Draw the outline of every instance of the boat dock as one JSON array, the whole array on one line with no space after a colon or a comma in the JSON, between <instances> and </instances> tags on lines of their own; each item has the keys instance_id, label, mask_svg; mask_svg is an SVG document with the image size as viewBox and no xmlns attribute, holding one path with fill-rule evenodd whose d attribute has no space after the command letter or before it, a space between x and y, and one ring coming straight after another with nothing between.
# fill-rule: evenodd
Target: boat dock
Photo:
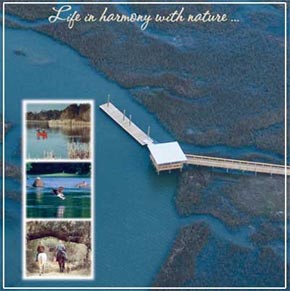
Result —
<instances>
[{"instance_id":1,"label":"boat dock","mask_svg":"<svg viewBox=\"0 0 290 291\"><path fill-rule=\"evenodd\" d=\"M121 127L137 141L137 142L143 146L146 145L153 143L153 141L150 137L149 135L144 132L137 126L131 121L131 116L130 114L129 119L125 114L125 110L123 113L110 102L108 102L104 104L99 106L105 113L109 116Z\"/></svg>"},{"instance_id":2,"label":"boat dock","mask_svg":"<svg viewBox=\"0 0 290 291\"><path fill-rule=\"evenodd\" d=\"M131 115L129 115L129 119L125 114L125 110L122 112L108 100L108 102L99 106L104 112L129 134L140 144L144 147L146 145L150 153L150 157L154 166L158 172L167 170L170 171L174 169L182 169L185 164L215 168L219 168L226 169L226 171L233 170L245 171L257 173L263 173L279 175L285 175L285 166L277 164L265 163L248 161L213 157L189 154L184 153L177 142L153 144L153 139L149 136L150 126L147 134L131 121ZM287 175L290 175L290 167L287 165Z\"/></svg>"}]
</instances>

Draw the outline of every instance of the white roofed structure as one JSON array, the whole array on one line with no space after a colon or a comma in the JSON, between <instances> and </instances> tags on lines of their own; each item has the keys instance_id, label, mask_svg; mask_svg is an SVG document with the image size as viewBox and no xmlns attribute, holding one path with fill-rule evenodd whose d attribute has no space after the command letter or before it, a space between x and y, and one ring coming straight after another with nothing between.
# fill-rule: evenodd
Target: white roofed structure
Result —
<instances>
[{"instance_id":1,"label":"white roofed structure","mask_svg":"<svg viewBox=\"0 0 290 291\"><path fill-rule=\"evenodd\" d=\"M150 152L150 157L154 165L158 172L163 170L182 169L183 165L187 160L187 159L178 142L168 142L170 143L148 144L148 148Z\"/></svg>"}]
</instances>

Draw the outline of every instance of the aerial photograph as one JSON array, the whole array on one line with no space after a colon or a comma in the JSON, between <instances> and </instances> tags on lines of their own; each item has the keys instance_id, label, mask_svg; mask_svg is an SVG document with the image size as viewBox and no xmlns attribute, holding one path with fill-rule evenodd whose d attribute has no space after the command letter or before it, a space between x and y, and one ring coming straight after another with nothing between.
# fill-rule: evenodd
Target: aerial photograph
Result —
<instances>
[{"instance_id":1,"label":"aerial photograph","mask_svg":"<svg viewBox=\"0 0 290 291\"><path fill-rule=\"evenodd\" d=\"M287 256L287 177L290 173L287 151L286 88L285 4L277 2L184 3L172 2L150 4L137 2L73 4L68 1L64 4L18 4L11 2L5 5L5 108L1 108L5 116L5 158L5 255L5 261L11 264L4 277L7 286L67 287L146 288L224 288L284 288L286 282ZM94 260L91 280L71 279L70 274L87 276L87 269L79 264L87 257L82 246L84 233L80 230L80 242L75 242L76 236L58 235L70 230L69 221L80 223L92 218L90 232L94 245L90 254ZM71 273L61 272L61 267L52 264L57 244L63 244L70 254ZM43 268L35 260L38 246L46 250L47 266ZM63 121L75 111L82 126L67 127ZM57 168L58 158L72 164L73 169ZM52 228L57 224L56 231L41 233L33 226L37 222L37 227ZM88 115L80 107L87 104L86 100L94 100ZM77 169L77 163L93 163L93 169ZM26 215L26 233L22 232L22 210ZM45 280L50 276L66 276L67 280ZM21 254L23 249L28 260L22 267ZM26 103L24 133L22 107ZM85 209L94 208L94 217ZM51 163L57 165L52 169L45 168ZM58 97L62 103L53 104ZM25 280L31 276L38 281ZM74 235L78 228L71 226Z\"/></svg>"}]
</instances>

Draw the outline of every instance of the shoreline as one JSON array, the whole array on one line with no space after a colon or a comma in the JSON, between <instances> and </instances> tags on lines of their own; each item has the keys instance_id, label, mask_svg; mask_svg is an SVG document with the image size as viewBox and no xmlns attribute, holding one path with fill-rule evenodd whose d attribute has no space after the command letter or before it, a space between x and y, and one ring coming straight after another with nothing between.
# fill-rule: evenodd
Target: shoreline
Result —
<instances>
[{"instance_id":1,"label":"shoreline","mask_svg":"<svg viewBox=\"0 0 290 291\"><path fill-rule=\"evenodd\" d=\"M66 178L89 178L91 177L90 174L82 175L75 174L63 173L54 173L50 174L40 174L34 175L36 174L31 175L27 174L28 177L32 178L40 176L43 177L49 177Z\"/></svg>"},{"instance_id":2,"label":"shoreline","mask_svg":"<svg viewBox=\"0 0 290 291\"><path fill-rule=\"evenodd\" d=\"M81 121L73 119L67 119L63 120L26 120L27 124L29 125L33 125L44 124L51 128L64 127L90 127L91 125L91 123L86 121Z\"/></svg>"},{"instance_id":3,"label":"shoreline","mask_svg":"<svg viewBox=\"0 0 290 291\"><path fill-rule=\"evenodd\" d=\"M207 63L211 61L203 58L205 53L194 51L190 54L201 55L202 59L194 64L195 69L201 66L200 76L180 73L174 62L169 73L162 73L162 66L166 65L163 60L160 64L161 73L156 75L137 73L133 74L132 70L127 68L123 62L117 63L110 67L102 55L104 51L97 47L91 47L90 44L82 45L86 38L80 43L78 40L81 36L78 31L68 31L65 25L59 23L57 32L49 25L41 24L30 29L47 36L64 45L68 46L80 56L86 59L91 67L130 92L131 96L158 119L158 121L180 141L195 145L206 146L213 144L223 144L234 147L239 147L256 145L259 149L272 151L279 154L284 152L280 135L282 129L280 109L265 112L265 117L251 113L248 122L244 118L245 110L250 108L255 113L257 107L261 108L258 98L253 98L258 102L253 102L251 93L246 101L241 101L246 97L240 96L241 92L237 90L237 97L229 93L237 88L238 82L231 81L226 92L224 88L215 88L216 85L204 80L208 79L216 82L215 76L204 70L203 60ZM150 47L169 51L179 57L180 53L177 47L168 44L161 38L149 43ZM225 116L231 117L233 109L232 104L238 104L241 103L242 112L237 112L234 125L229 121L230 117L226 119L223 125L216 122L220 119L220 112L229 111ZM128 56L136 61L136 70L141 64L151 71L151 61L147 63L135 58L134 47L132 53ZM270 90L263 94L258 89L255 94L266 99L265 93L269 96L275 96L277 92L269 92L278 89L271 86ZM100 37L105 38L116 26L107 27ZM211 96L207 96L214 89L220 102L216 104ZM130 28L126 33L130 39L136 34L136 30ZM231 104L226 104L227 98L235 98ZM184 118L180 118L180 114L172 109L177 107ZM187 68L184 58L180 56L180 61ZM209 102L207 110L203 107L204 101ZM108 42L104 41L102 48L106 50ZM141 34L143 38L148 39L148 34ZM257 82L254 74L250 81ZM261 36L261 42L265 42L265 35ZM86 12L88 8L84 6L81 11ZM124 28L117 28L117 32L122 32ZM189 120L191 124L196 124L196 126L188 126ZM243 41L249 42L248 35ZM207 116L204 121L200 116ZM279 52L276 47L274 55ZM153 60L159 56L152 55ZM228 30L234 29L231 24ZM226 76L230 73L225 69ZM98 12L95 6L92 10ZM264 129L267 124L270 129ZM275 45L271 41L271 48ZM250 62L255 62L251 57ZM10 12L13 16L13 8ZM208 110L211 114L205 114ZM68 33L73 34L70 38ZM109 47L108 53L112 52ZM95 57L100 54L99 59ZM203 33L202 29L198 33ZM142 40L138 37L138 42ZM154 31L158 28L157 24ZM224 87L228 86L225 82ZM268 139L269 134L272 138ZM170 113L174 112L172 117ZM179 86L175 86L177 82Z\"/></svg>"}]
</instances>

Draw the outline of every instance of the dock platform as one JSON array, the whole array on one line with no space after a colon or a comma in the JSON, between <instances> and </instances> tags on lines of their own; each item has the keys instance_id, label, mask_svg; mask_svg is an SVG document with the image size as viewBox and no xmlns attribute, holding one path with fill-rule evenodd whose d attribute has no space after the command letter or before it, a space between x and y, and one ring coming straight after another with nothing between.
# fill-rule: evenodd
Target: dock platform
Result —
<instances>
[{"instance_id":1,"label":"dock platform","mask_svg":"<svg viewBox=\"0 0 290 291\"><path fill-rule=\"evenodd\" d=\"M144 146L153 143L153 140L144 132L137 126L123 113L110 102L105 103L99 106L99 107L121 127L130 135L141 145Z\"/></svg>"},{"instance_id":2,"label":"dock platform","mask_svg":"<svg viewBox=\"0 0 290 291\"><path fill-rule=\"evenodd\" d=\"M149 129L147 134L131 121L131 114L129 118L109 101L99 106L99 107L142 146L147 145L150 152L150 156L153 163L158 172L160 171L176 169L182 169L185 164L215 168L219 168L226 169L227 173L230 170L235 170L259 173L264 173L276 175L285 175L290 176L290 168L288 165L286 170L284 165L265 163L240 160L221 158L207 156L188 154L184 154L177 142L154 144L152 139L149 135Z\"/></svg>"}]
</instances>

